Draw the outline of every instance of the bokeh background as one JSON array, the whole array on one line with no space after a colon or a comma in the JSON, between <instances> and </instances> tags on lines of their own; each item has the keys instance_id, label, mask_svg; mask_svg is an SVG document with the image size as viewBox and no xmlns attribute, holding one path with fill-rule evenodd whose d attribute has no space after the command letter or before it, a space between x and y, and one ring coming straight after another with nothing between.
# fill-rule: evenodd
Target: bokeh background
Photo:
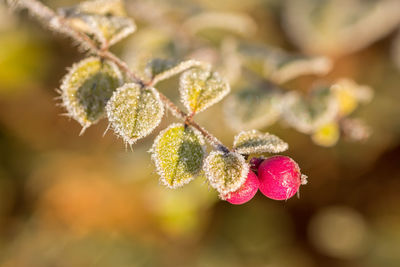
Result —
<instances>
[{"instance_id":1,"label":"bokeh background","mask_svg":"<svg viewBox=\"0 0 400 267\"><path fill-rule=\"evenodd\" d=\"M69 66L83 57L69 40L48 31L24 12L10 13L2 0L0 8L0 266L263 266L267 267L350 266L400 266L400 40L398 36L400 17L399 1L345 1L213 0L126 1L128 12L138 23L138 32L114 48L115 52L129 60L138 48L151 50L149 36L162 36L153 32L159 31L169 38L180 31L176 28L192 15L201 12L240 12L251 17L257 23L257 31L248 40L281 48L291 52L324 55L334 60L333 70L323 77L304 76L283 85L288 90L306 91L316 80L332 81L345 76L373 88L376 95L371 103L356 110L355 115L368 123L374 132L367 141L355 143L341 139L335 147L326 148L315 145L308 136L278 123L263 130L276 134L289 143L290 149L285 154L295 159L309 179L309 183L301 188L301 197L279 202L268 199L259 193L247 204L235 206L221 200L202 178L180 189L170 190L160 185L148 152L156 134L143 139L130 150L110 131L103 137L107 124L106 119L90 128L81 137L79 124L63 116L64 109L58 106L56 89ZM221 103L196 117L197 121L227 144L232 143L235 132L228 126ZM371 3L383 4L392 3L391 12L381 6L382 14L366 26L341 36L339 21L347 14L353 20L367 12ZM226 33L208 32L192 41L191 47L206 47L211 55ZM310 18L299 8L311 5L317 11L319 1L332 5L318 16ZM177 101L177 80L173 78L158 88ZM311 32L295 28L307 19L320 20L321 29ZM54 8L75 4L79 1L56 0L45 2ZM168 126L175 119L169 113L155 132ZM183 44L174 42L172 52L190 54L190 49L173 50ZM347 10L357 10L352 16Z\"/></svg>"}]
</instances>

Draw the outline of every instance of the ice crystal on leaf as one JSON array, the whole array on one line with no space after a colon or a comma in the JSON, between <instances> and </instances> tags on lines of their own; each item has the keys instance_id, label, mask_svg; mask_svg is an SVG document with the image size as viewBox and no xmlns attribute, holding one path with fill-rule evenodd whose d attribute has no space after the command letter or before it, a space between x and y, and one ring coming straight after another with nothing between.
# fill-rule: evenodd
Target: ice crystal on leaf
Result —
<instances>
[{"instance_id":1,"label":"ice crystal on leaf","mask_svg":"<svg viewBox=\"0 0 400 267\"><path fill-rule=\"evenodd\" d=\"M166 129L160 132L154 143L151 151L153 160L155 163L158 173L161 177L160 182L170 188L176 188L188 183L198 175L202 167L205 150L205 144L203 136L194 128L180 124L173 124Z\"/></svg>"},{"instance_id":2,"label":"ice crystal on leaf","mask_svg":"<svg viewBox=\"0 0 400 267\"><path fill-rule=\"evenodd\" d=\"M221 196L223 196L235 191L240 188L245 181L249 171L249 165L245 161L244 157L238 153L234 152L212 151L205 160L203 169L208 180L211 186L219 192Z\"/></svg>"},{"instance_id":3,"label":"ice crystal on leaf","mask_svg":"<svg viewBox=\"0 0 400 267\"><path fill-rule=\"evenodd\" d=\"M256 128L260 129L268 126L276 122L280 115L282 98L282 93L272 88L246 89L242 90L230 95L226 100L224 104L224 112L226 116L227 124L234 129L239 130L248 130Z\"/></svg>"},{"instance_id":4,"label":"ice crystal on leaf","mask_svg":"<svg viewBox=\"0 0 400 267\"><path fill-rule=\"evenodd\" d=\"M125 142L132 144L151 133L160 122L164 113L164 107L161 101L158 93L155 89L150 87L142 88L139 84L133 83L129 83L117 89L112 96L106 107L107 115L112 127L117 134L123 138Z\"/></svg>"},{"instance_id":5,"label":"ice crystal on leaf","mask_svg":"<svg viewBox=\"0 0 400 267\"><path fill-rule=\"evenodd\" d=\"M288 149L288 144L276 136L268 133L263 133L256 130L252 130L248 131L244 131L235 136L233 147L234 147L235 151L241 154L262 153L279 153L284 151Z\"/></svg>"},{"instance_id":6,"label":"ice crystal on leaf","mask_svg":"<svg viewBox=\"0 0 400 267\"><path fill-rule=\"evenodd\" d=\"M72 66L67 75L65 76L61 85L61 95L63 103L67 110L69 115L80 123L85 128L98 121L104 114L104 110L108 100L109 100L116 88L122 85L123 80L122 75L117 66L113 63L109 61L100 59L96 57L89 57Z\"/></svg>"},{"instance_id":7,"label":"ice crystal on leaf","mask_svg":"<svg viewBox=\"0 0 400 267\"><path fill-rule=\"evenodd\" d=\"M228 83L223 79L220 76L217 72L211 72L213 71L197 68L186 71L182 74L180 80L180 86L181 100L189 112L193 113L197 113L202 111L221 100L225 96L229 93L230 87Z\"/></svg>"}]
</instances>

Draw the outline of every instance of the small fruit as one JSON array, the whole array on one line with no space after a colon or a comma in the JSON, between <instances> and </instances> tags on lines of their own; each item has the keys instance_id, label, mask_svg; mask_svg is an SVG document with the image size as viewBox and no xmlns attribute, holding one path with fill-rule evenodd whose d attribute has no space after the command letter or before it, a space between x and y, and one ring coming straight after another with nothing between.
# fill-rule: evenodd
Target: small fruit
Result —
<instances>
[{"instance_id":1,"label":"small fruit","mask_svg":"<svg viewBox=\"0 0 400 267\"><path fill-rule=\"evenodd\" d=\"M232 204L237 204L235 205L243 204L251 200L257 192L259 187L260 182L256 174L252 171L250 169L247 178L245 182L239 189L234 192L230 193L224 197L226 201L227 201Z\"/></svg>"},{"instance_id":2,"label":"small fruit","mask_svg":"<svg viewBox=\"0 0 400 267\"><path fill-rule=\"evenodd\" d=\"M286 200L292 197L298 191L303 178L301 174L300 169L298 165L295 161L290 158L286 156L275 156L266 159L261 163L258 169L258 175L260 182L259 188L262 193L269 198L276 200Z\"/></svg>"}]
</instances>

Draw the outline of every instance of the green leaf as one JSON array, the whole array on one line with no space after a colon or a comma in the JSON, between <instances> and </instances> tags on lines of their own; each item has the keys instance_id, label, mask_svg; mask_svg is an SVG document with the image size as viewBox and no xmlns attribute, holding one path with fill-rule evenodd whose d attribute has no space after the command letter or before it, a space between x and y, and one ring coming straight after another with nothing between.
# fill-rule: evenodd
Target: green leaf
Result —
<instances>
[{"instance_id":1,"label":"green leaf","mask_svg":"<svg viewBox=\"0 0 400 267\"><path fill-rule=\"evenodd\" d=\"M283 110L282 114L285 121L291 126L297 130L304 133L312 133L324 125L334 120L337 116L339 112L339 105L337 99L332 93L329 87L321 87L313 90L310 95L306 97L296 92L291 92L285 95L283 103Z\"/></svg>"},{"instance_id":2,"label":"green leaf","mask_svg":"<svg viewBox=\"0 0 400 267\"><path fill-rule=\"evenodd\" d=\"M133 21L129 18L125 17L107 16L97 15L91 15L89 16L83 16L84 20L89 24L90 29L89 33L93 34L95 37L101 44L110 46L118 42L132 33L136 30L136 26Z\"/></svg>"},{"instance_id":3,"label":"green leaf","mask_svg":"<svg viewBox=\"0 0 400 267\"><path fill-rule=\"evenodd\" d=\"M323 1L309 0L300 1L294 0L284 1L283 16L282 16L284 28L294 43L308 53L338 56L351 53L365 47L393 31L399 25L400 19L399 13L400 7L400 1L396 0L373 0L369 1L351 0L327 0Z\"/></svg>"},{"instance_id":4,"label":"green leaf","mask_svg":"<svg viewBox=\"0 0 400 267\"><path fill-rule=\"evenodd\" d=\"M189 112L193 113L197 113L202 111L221 100L225 96L229 93L230 87L228 83L220 77L218 73L207 70L196 68L197 69L192 69L185 72L181 75L180 84L181 101L185 106Z\"/></svg>"},{"instance_id":5,"label":"green leaf","mask_svg":"<svg viewBox=\"0 0 400 267\"><path fill-rule=\"evenodd\" d=\"M217 190L221 195L225 195L231 192L233 192L240 188L240 187L245 181L249 171L249 167L242 155L235 152L212 151L205 160L204 166L203 168L206 176L211 186Z\"/></svg>"},{"instance_id":6,"label":"green leaf","mask_svg":"<svg viewBox=\"0 0 400 267\"><path fill-rule=\"evenodd\" d=\"M89 57L72 66L67 75L65 76L61 85L61 95L63 103L67 110L69 115L80 123L84 128L84 129L95 123L104 116L104 110L108 100L109 100L116 88L122 85L123 80L122 75L117 66L112 62L95 57Z\"/></svg>"},{"instance_id":7,"label":"green leaf","mask_svg":"<svg viewBox=\"0 0 400 267\"><path fill-rule=\"evenodd\" d=\"M300 76L313 74L318 75L323 75L329 72L332 68L332 62L329 58L321 56L312 56L297 54L291 54L279 49L265 46L257 46L248 44L244 44L240 46L240 51L243 56L245 64L250 68L269 80L273 81L276 83L283 83Z\"/></svg>"},{"instance_id":8,"label":"green leaf","mask_svg":"<svg viewBox=\"0 0 400 267\"><path fill-rule=\"evenodd\" d=\"M262 133L256 130L252 130L250 131L244 131L235 136L234 142L233 146L236 152L247 155L253 153L279 153L288 150L288 144L276 136L268 133Z\"/></svg>"},{"instance_id":9,"label":"green leaf","mask_svg":"<svg viewBox=\"0 0 400 267\"><path fill-rule=\"evenodd\" d=\"M224 111L227 124L233 129L238 130L262 129L276 122L279 117L281 112L282 94L278 88L270 86L270 87L255 89L245 89L234 93L227 98L224 104Z\"/></svg>"},{"instance_id":10,"label":"green leaf","mask_svg":"<svg viewBox=\"0 0 400 267\"><path fill-rule=\"evenodd\" d=\"M205 150L205 144L203 136L198 131L191 127L180 124L173 124L161 132L155 140L151 152L158 172L161 177L161 183L170 188L176 188L188 183L198 175L202 167Z\"/></svg>"},{"instance_id":11,"label":"green leaf","mask_svg":"<svg viewBox=\"0 0 400 267\"><path fill-rule=\"evenodd\" d=\"M112 45L123 39L136 30L136 26L133 20L127 17L123 1L119 0L96 0L94 1L87 1L71 7L60 9L59 12L73 28L87 34L91 38L93 38L103 46L107 47Z\"/></svg>"},{"instance_id":12,"label":"green leaf","mask_svg":"<svg viewBox=\"0 0 400 267\"><path fill-rule=\"evenodd\" d=\"M117 89L106 106L107 115L112 127L117 134L123 138L126 143L133 144L138 140L150 134L160 122L164 113L164 107L160 99L158 92L153 88L142 88L139 84L133 83L129 83Z\"/></svg>"}]
</instances>

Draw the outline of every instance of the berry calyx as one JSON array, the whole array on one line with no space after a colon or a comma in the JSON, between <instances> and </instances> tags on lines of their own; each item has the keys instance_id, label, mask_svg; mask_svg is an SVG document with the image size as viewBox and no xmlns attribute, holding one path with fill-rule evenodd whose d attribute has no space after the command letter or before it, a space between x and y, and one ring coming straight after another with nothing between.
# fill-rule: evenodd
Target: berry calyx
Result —
<instances>
[{"instance_id":1,"label":"berry calyx","mask_svg":"<svg viewBox=\"0 0 400 267\"><path fill-rule=\"evenodd\" d=\"M256 173L258 172L258 168L261 163L265 160L265 158L259 157L255 157L253 158L249 161L250 167L251 170Z\"/></svg>"},{"instance_id":2,"label":"berry calyx","mask_svg":"<svg viewBox=\"0 0 400 267\"><path fill-rule=\"evenodd\" d=\"M260 182L257 176L253 171L249 170L249 172L245 182L238 190L234 191L223 197L225 200L232 204L238 205L243 204L251 200L257 192L259 187Z\"/></svg>"},{"instance_id":3,"label":"berry calyx","mask_svg":"<svg viewBox=\"0 0 400 267\"><path fill-rule=\"evenodd\" d=\"M258 177L260 181L259 189L263 194L269 198L276 200L286 200L290 198L298 192L300 186L303 182L301 181L306 179L301 174L300 169L298 165L294 160L289 157L285 156L275 156L266 159L261 163L258 169Z\"/></svg>"}]
</instances>

